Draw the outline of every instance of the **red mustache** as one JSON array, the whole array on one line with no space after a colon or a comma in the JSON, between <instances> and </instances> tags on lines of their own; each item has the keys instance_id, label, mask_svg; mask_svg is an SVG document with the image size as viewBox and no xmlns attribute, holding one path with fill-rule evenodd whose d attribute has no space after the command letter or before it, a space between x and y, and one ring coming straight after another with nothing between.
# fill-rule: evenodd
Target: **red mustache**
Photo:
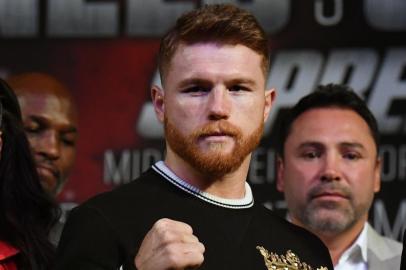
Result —
<instances>
[{"instance_id":1,"label":"red mustache","mask_svg":"<svg viewBox=\"0 0 406 270\"><path fill-rule=\"evenodd\" d=\"M239 128L225 121L219 121L221 122L212 123L208 123L198 130L193 133L194 137L203 137L217 135L221 135L235 137L239 137L241 133Z\"/></svg>"}]
</instances>

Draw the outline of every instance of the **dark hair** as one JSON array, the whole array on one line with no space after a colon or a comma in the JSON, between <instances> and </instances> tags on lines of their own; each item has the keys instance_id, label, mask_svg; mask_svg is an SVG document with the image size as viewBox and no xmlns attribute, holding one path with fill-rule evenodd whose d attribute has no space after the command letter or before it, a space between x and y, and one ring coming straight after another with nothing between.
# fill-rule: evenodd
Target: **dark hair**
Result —
<instances>
[{"instance_id":1,"label":"dark hair","mask_svg":"<svg viewBox=\"0 0 406 270\"><path fill-rule=\"evenodd\" d=\"M162 38L159 53L158 64L162 82L163 81L173 56L180 44L193 44L201 42L214 42L220 44L239 45L243 45L253 50L263 57L262 66L265 76L269 68L269 54L268 41L265 32L252 14L247 11L228 4L217 4L215 5L206 5L199 9L196 9L182 15L177 21L174 27Z\"/></svg>"},{"instance_id":2,"label":"dark hair","mask_svg":"<svg viewBox=\"0 0 406 270\"><path fill-rule=\"evenodd\" d=\"M325 85L319 85L315 90L315 91L301 98L298 103L287 112L285 116L281 121L278 134L278 141L276 149L280 157L284 157L284 146L291 129L293 123L300 115L309 110L317 108L323 108L334 107L352 110L365 120L368 125L378 152L379 146L379 133L377 121L363 100L348 86L336 84L329 84Z\"/></svg>"},{"instance_id":3,"label":"dark hair","mask_svg":"<svg viewBox=\"0 0 406 270\"><path fill-rule=\"evenodd\" d=\"M16 260L18 269L36 270L51 269L54 257L54 248L48 239L49 231L58 219L60 211L53 199L42 188L31 153L28 141L25 135L20 110L16 96L8 85L0 79L0 102L2 106L2 121L1 128L2 146L0 158L0 239L17 248L20 252Z\"/></svg>"}]
</instances>

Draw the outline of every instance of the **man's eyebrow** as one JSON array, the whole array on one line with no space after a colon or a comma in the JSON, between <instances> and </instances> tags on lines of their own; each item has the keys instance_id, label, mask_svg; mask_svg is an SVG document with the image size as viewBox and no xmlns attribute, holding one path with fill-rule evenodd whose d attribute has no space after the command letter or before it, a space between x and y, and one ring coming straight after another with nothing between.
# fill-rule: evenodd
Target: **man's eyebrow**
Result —
<instances>
[{"instance_id":1,"label":"man's eyebrow","mask_svg":"<svg viewBox=\"0 0 406 270\"><path fill-rule=\"evenodd\" d=\"M363 144L356 142L344 142L340 143L340 146L345 147L354 148L358 148L365 149L365 146Z\"/></svg>"},{"instance_id":2,"label":"man's eyebrow","mask_svg":"<svg viewBox=\"0 0 406 270\"><path fill-rule=\"evenodd\" d=\"M27 117L31 120L36 122L40 124L48 124L49 122L49 121L46 117L35 115L30 115ZM62 131L65 133L77 133L78 131L77 127L73 125L70 125Z\"/></svg>"},{"instance_id":3,"label":"man's eyebrow","mask_svg":"<svg viewBox=\"0 0 406 270\"><path fill-rule=\"evenodd\" d=\"M256 85L256 81L248 78L236 78L238 79L233 79L228 82L229 84L233 85L237 84L241 84Z\"/></svg>"},{"instance_id":4,"label":"man's eyebrow","mask_svg":"<svg viewBox=\"0 0 406 270\"><path fill-rule=\"evenodd\" d=\"M189 78L180 82L179 85L180 88L185 87L191 85L211 85L212 83L208 80L200 78Z\"/></svg>"},{"instance_id":5,"label":"man's eyebrow","mask_svg":"<svg viewBox=\"0 0 406 270\"><path fill-rule=\"evenodd\" d=\"M62 132L67 133L77 133L78 131L76 127L70 127L66 129Z\"/></svg>"},{"instance_id":6,"label":"man's eyebrow","mask_svg":"<svg viewBox=\"0 0 406 270\"><path fill-rule=\"evenodd\" d=\"M298 148L313 147L322 148L323 146L324 145L320 142L314 141L306 141L301 143L300 143Z\"/></svg>"},{"instance_id":7,"label":"man's eyebrow","mask_svg":"<svg viewBox=\"0 0 406 270\"><path fill-rule=\"evenodd\" d=\"M31 120L36 121L34 122L44 123L48 122L48 119L46 117L35 115L28 115L28 118Z\"/></svg>"},{"instance_id":8,"label":"man's eyebrow","mask_svg":"<svg viewBox=\"0 0 406 270\"><path fill-rule=\"evenodd\" d=\"M190 85L209 85L213 84L210 80L199 78L189 78L184 80L179 83L179 87L184 87ZM245 84L252 85L256 85L256 81L252 79L248 78L235 78L237 79L233 79L226 81L227 86L228 85Z\"/></svg>"},{"instance_id":9,"label":"man's eyebrow","mask_svg":"<svg viewBox=\"0 0 406 270\"><path fill-rule=\"evenodd\" d=\"M312 147L320 148L324 147L322 143L321 142L313 141L304 141L306 142L302 142L299 146L299 148ZM354 142L340 142L339 145L340 147L355 148L365 149L365 147L362 143Z\"/></svg>"}]
</instances>

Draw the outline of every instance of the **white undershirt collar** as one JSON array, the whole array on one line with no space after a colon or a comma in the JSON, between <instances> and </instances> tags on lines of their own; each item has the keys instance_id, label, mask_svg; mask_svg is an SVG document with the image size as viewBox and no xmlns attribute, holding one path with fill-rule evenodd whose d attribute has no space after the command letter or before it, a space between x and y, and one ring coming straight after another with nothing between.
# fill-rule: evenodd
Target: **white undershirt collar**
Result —
<instances>
[{"instance_id":1,"label":"white undershirt collar","mask_svg":"<svg viewBox=\"0 0 406 270\"><path fill-rule=\"evenodd\" d=\"M248 183L245 181L245 194L244 198L240 199L228 199L219 197L200 190L196 187L188 183L176 175L167 167L163 161L157 161L152 167L153 169L171 183L186 192L198 198L207 202L224 208L241 209L249 208L254 205L254 201L251 189Z\"/></svg>"},{"instance_id":2,"label":"white undershirt collar","mask_svg":"<svg viewBox=\"0 0 406 270\"><path fill-rule=\"evenodd\" d=\"M351 264L352 265L358 265L359 269L366 267L367 259L367 228L366 224L365 224L362 231L361 232L353 244L344 252L340 258L338 263L335 269L346 269L349 267L341 268L342 266Z\"/></svg>"}]
</instances>

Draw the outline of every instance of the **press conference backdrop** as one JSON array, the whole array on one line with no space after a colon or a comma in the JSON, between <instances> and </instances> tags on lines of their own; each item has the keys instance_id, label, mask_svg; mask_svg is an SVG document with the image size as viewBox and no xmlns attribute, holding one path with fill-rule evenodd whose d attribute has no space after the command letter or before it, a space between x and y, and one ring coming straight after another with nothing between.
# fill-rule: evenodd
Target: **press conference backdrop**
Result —
<instances>
[{"instance_id":1,"label":"press conference backdrop","mask_svg":"<svg viewBox=\"0 0 406 270\"><path fill-rule=\"evenodd\" d=\"M150 85L160 82L157 73L156 59L160 36L173 24L178 16L184 12L205 4L230 2L240 6L254 13L269 35L272 65L267 86L277 88L277 99L270 118L266 124L264 137L260 146L253 155L248 178L256 196L256 201L276 210L283 216L286 212L286 205L275 187L275 175L274 128L284 110L317 85L331 82L344 83L354 88L366 101L378 120L382 136L381 154L384 159L382 174L382 191L377 195L371 210L370 222L381 233L399 240L406 225L406 0L311 0L307 1L277 0L204 1L188 0L0 0L0 77L6 78L10 75L28 71L46 72L65 82L71 90L80 108L78 154L74 171L59 199L64 207L68 208L98 193L110 190L137 177L155 161L162 159L164 146L162 126L156 120L150 100Z\"/></svg>"}]
</instances>

